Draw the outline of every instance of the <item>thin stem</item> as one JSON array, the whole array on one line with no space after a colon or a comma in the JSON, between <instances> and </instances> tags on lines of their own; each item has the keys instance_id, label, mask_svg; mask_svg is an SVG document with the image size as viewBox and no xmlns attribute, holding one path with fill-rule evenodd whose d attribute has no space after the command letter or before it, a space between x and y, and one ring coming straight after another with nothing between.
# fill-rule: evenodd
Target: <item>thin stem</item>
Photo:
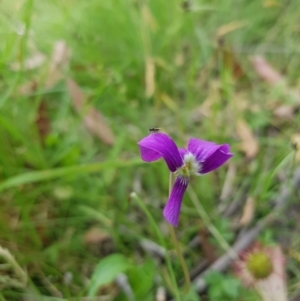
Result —
<instances>
[{"instance_id":1,"label":"thin stem","mask_svg":"<svg viewBox=\"0 0 300 301\"><path fill-rule=\"evenodd\" d=\"M227 252L232 259L237 259L238 257L237 253L233 250L217 229L213 224L208 214L205 210L198 198L195 192L191 186L189 186L187 190L188 193L193 203L203 222L217 241L222 248Z\"/></svg>"},{"instance_id":2,"label":"thin stem","mask_svg":"<svg viewBox=\"0 0 300 301\"><path fill-rule=\"evenodd\" d=\"M175 179L174 178L174 174L172 173L170 173L169 178L169 198L170 196L172 191L172 187L173 189Z\"/></svg>"},{"instance_id":3,"label":"thin stem","mask_svg":"<svg viewBox=\"0 0 300 301\"><path fill-rule=\"evenodd\" d=\"M156 234L160 244L162 246L166 249L166 245L164 239L158 226L155 220L147 208L142 201L137 195L134 191L131 194L131 198L135 200L144 213L148 218L152 227L154 230ZM170 274L171 279L174 290L175 297L177 301L181 301L179 290L176 280L174 271L172 266L170 257L168 252L166 252L165 257L169 274Z\"/></svg>"},{"instance_id":4,"label":"thin stem","mask_svg":"<svg viewBox=\"0 0 300 301\"><path fill-rule=\"evenodd\" d=\"M0 301L6 301L6 300L2 294L0 294Z\"/></svg>"},{"instance_id":5,"label":"thin stem","mask_svg":"<svg viewBox=\"0 0 300 301\"><path fill-rule=\"evenodd\" d=\"M171 234L171 239L174 245L179 259L184 273L185 285L186 285L185 290L186 294L190 289L190 279L189 272L182 254L180 248L174 229L174 227L170 224L168 224L169 228L170 236Z\"/></svg>"},{"instance_id":6,"label":"thin stem","mask_svg":"<svg viewBox=\"0 0 300 301\"><path fill-rule=\"evenodd\" d=\"M190 289L190 278L188 269L185 261L181 252L178 240L177 240L174 228L171 224L168 224L169 230L171 237L171 239L174 245L179 259L184 273L185 283L186 287L185 290L186 294ZM170 196L174 183L174 176L171 172L170 174L169 181L169 196Z\"/></svg>"},{"instance_id":7,"label":"thin stem","mask_svg":"<svg viewBox=\"0 0 300 301\"><path fill-rule=\"evenodd\" d=\"M15 272L19 277L19 279L24 286L26 285L27 279L27 275L17 262L13 256L9 251L8 249L2 248L0 245L0 256L6 259L7 262L11 265Z\"/></svg>"}]
</instances>

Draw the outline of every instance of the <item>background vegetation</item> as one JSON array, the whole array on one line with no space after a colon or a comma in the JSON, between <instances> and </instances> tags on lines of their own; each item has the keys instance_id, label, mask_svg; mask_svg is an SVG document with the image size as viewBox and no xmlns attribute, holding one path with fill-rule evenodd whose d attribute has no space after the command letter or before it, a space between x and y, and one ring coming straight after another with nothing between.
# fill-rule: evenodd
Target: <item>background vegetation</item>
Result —
<instances>
[{"instance_id":1,"label":"background vegetation","mask_svg":"<svg viewBox=\"0 0 300 301\"><path fill-rule=\"evenodd\" d=\"M230 144L235 155L229 163L213 173L192 181L193 190L221 236L221 241L210 233L191 200L191 194L185 195L179 227L175 230L188 267L194 277L209 268L212 262L227 252L222 239L231 247L247 229L251 229L276 209L283 188L292 189L292 177L298 162L297 148L300 95L297 91L299 84L299 39L300 35L298 1L246 0L209 1L201 0L180 1L138 0L87 1L61 0L2 0L0 5L0 190L1 300L87 300L86 296L102 296L98 300L155 300L158 289L164 288L170 298L173 293L161 246L155 231L141 207L129 194L135 191L155 220L170 254L176 277L179 283L183 275L180 263L172 251L173 247L162 212L168 193L168 171L163 161L148 165L140 161L137 142L146 135L150 127L160 127L183 146L190 136ZM258 234L256 239L264 243L281 243L287 258L288 289L290 297L297 296L300 281L299 258L299 209L297 194L292 192L284 212ZM255 293L242 287L229 268L209 274L206 279L209 286L198 295L199 289L194 286L184 300L261 300ZM206 265L196 272L192 270L204 261Z\"/></svg>"}]
</instances>

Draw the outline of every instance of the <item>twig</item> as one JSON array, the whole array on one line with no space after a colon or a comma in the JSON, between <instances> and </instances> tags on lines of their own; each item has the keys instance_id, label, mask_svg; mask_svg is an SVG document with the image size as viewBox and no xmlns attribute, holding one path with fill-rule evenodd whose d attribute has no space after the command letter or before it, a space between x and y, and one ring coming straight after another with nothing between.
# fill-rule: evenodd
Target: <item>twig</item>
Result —
<instances>
[{"instance_id":1,"label":"twig","mask_svg":"<svg viewBox=\"0 0 300 301\"><path fill-rule=\"evenodd\" d=\"M115 281L120 288L124 293L129 301L134 301L135 299L133 291L131 286L128 280L128 276L123 273L120 273L115 280Z\"/></svg>"},{"instance_id":2,"label":"twig","mask_svg":"<svg viewBox=\"0 0 300 301\"><path fill-rule=\"evenodd\" d=\"M148 239L142 239L140 243L140 246L149 254L154 257L161 259L165 259L166 249L163 247L152 241Z\"/></svg>"},{"instance_id":3,"label":"twig","mask_svg":"<svg viewBox=\"0 0 300 301\"><path fill-rule=\"evenodd\" d=\"M157 288L156 296L155 297L155 301L166 301L166 292L164 287L161 286Z\"/></svg>"},{"instance_id":4,"label":"twig","mask_svg":"<svg viewBox=\"0 0 300 301\"><path fill-rule=\"evenodd\" d=\"M55 286L43 272L42 270L39 270L38 273L39 276L41 281L47 289L52 295L52 296L60 298L64 297L63 296L63 295Z\"/></svg>"}]
</instances>

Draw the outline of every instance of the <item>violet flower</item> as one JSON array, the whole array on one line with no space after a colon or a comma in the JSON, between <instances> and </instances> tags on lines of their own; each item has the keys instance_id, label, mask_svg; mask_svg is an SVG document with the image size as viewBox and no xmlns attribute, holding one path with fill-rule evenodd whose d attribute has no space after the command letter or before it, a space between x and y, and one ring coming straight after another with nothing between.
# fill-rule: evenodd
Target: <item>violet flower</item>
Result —
<instances>
[{"instance_id":1,"label":"violet flower","mask_svg":"<svg viewBox=\"0 0 300 301\"><path fill-rule=\"evenodd\" d=\"M175 143L166 133L152 133L144 138L138 143L142 160L147 162L151 162L163 158L165 161L170 171L175 174L175 182L168 201L163 212L165 219L172 225L177 226L179 218L180 210L183 197L188 185L190 176L194 175L199 176L207 173L216 169L222 165L234 155L230 151L230 146L227 144L217 145L216 143L193 138L190 139L188 143L187 149L177 147Z\"/></svg>"}]
</instances>

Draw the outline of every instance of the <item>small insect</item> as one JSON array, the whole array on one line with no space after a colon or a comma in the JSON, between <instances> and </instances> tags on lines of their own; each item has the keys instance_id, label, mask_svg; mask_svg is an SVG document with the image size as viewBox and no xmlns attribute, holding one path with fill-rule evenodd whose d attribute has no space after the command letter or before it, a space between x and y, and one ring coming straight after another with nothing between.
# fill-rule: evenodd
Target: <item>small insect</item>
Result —
<instances>
[{"instance_id":1,"label":"small insect","mask_svg":"<svg viewBox=\"0 0 300 301\"><path fill-rule=\"evenodd\" d=\"M151 128L148 130L152 133L156 133L160 131L160 128Z\"/></svg>"}]
</instances>

